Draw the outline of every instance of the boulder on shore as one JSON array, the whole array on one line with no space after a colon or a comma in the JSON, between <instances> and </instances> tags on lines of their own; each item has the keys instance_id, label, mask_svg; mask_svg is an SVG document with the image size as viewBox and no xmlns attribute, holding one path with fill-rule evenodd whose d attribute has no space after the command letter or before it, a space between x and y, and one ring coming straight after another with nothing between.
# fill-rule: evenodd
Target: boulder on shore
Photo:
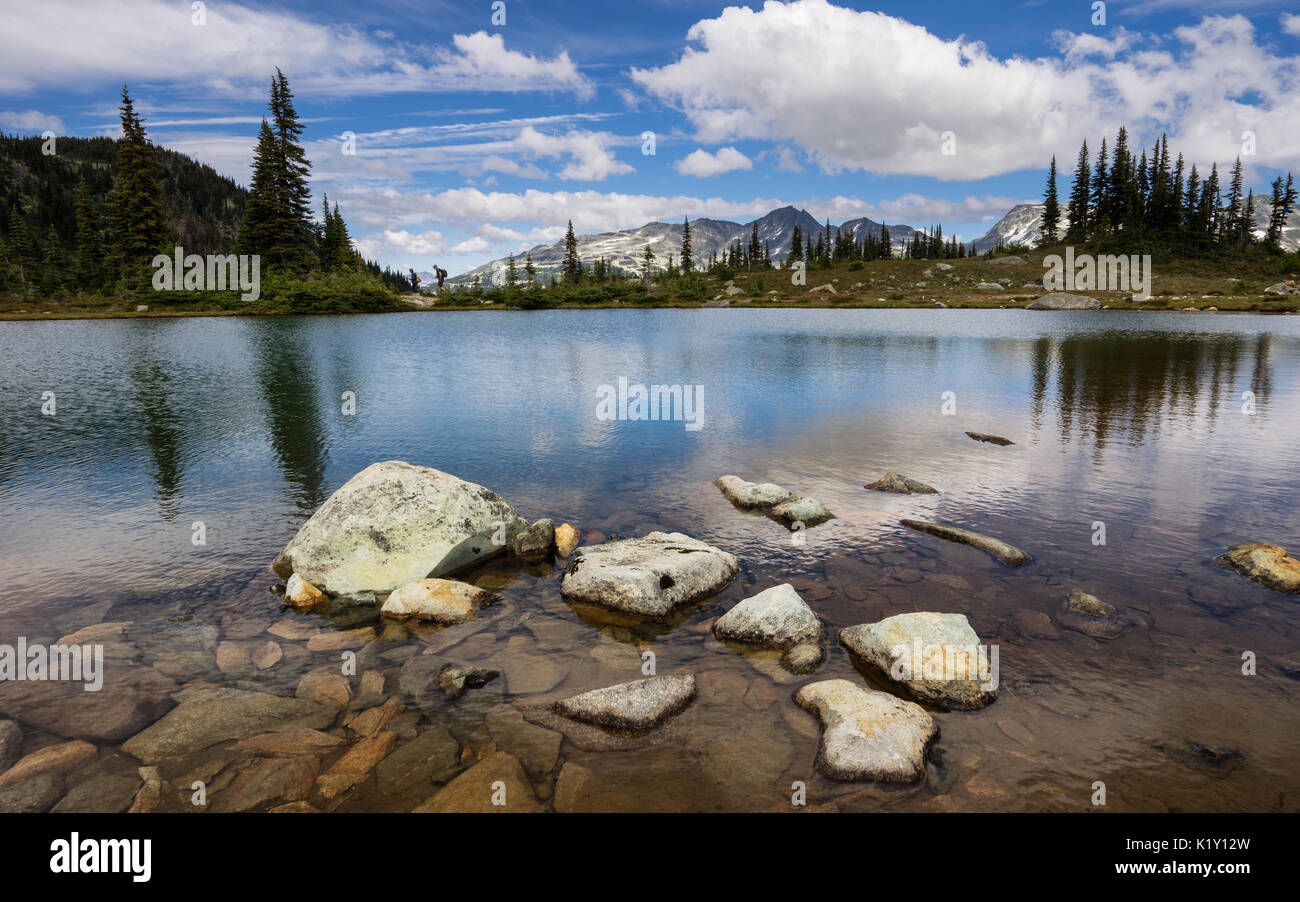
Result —
<instances>
[{"instance_id":1,"label":"boulder on shore","mask_svg":"<svg viewBox=\"0 0 1300 902\"><path fill-rule=\"evenodd\" d=\"M737 573L739 565L735 556L679 533L654 532L642 538L622 540L576 549L562 578L561 589L564 598L650 618L664 619L676 608L720 591Z\"/></svg>"},{"instance_id":2,"label":"boulder on shore","mask_svg":"<svg viewBox=\"0 0 1300 902\"><path fill-rule=\"evenodd\" d=\"M657 676L629 682L591 691L558 701L555 707L558 712L566 717L612 730L632 732L645 732L659 725L668 718L684 709L695 696L696 687L693 673L667 676Z\"/></svg>"},{"instance_id":3,"label":"boulder on shore","mask_svg":"<svg viewBox=\"0 0 1300 902\"><path fill-rule=\"evenodd\" d=\"M963 613L914 612L888 617L878 622L861 624L840 630L839 641L844 647L898 685L915 699L947 709L974 710L990 705L998 696L997 674L993 671L989 653Z\"/></svg>"},{"instance_id":4,"label":"boulder on shore","mask_svg":"<svg viewBox=\"0 0 1300 902\"><path fill-rule=\"evenodd\" d=\"M890 471L878 480L864 486L868 490L891 493L910 494L914 493L927 494L934 494L938 491L932 486L913 479L895 471Z\"/></svg>"},{"instance_id":5,"label":"boulder on shore","mask_svg":"<svg viewBox=\"0 0 1300 902\"><path fill-rule=\"evenodd\" d=\"M862 688L846 680L836 679L806 684L795 693L794 702L818 717L822 725L822 736L815 767L830 779L845 781L873 781L893 783L913 783L924 777L926 748L937 736L938 730L932 718L918 705L879 691Z\"/></svg>"},{"instance_id":6,"label":"boulder on shore","mask_svg":"<svg viewBox=\"0 0 1300 902\"><path fill-rule=\"evenodd\" d=\"M1037 310L1095 310L1101 307L1100 301L1094 298L1065 292L1052 292L1037 299L1027 306L1026 309Z\"/></svg>"},{"instance_id":7,"label":"boulder on shore","mask_svg":"<svg viewBox=\"0 0 1300 902\"><path fill-rule=\"evenodd\" d=\"M1264 542L1237 544L1213 561L1217 566L1234 570L1242 575L1275 591L1300 595L1300 563L1282 547Z\"/></svg>"},{"instance_id":8,"label":"boulder on shore","mask_svg":"<svg viewBox=\"0 0 1300 902\"><path fill-rule=\"evenodd\" d=\"M817 616L790 584L782 584L765 590L739 603L714 623L713 632L718 639L771 648L786 649L799 644L819 642L823 635L822 625Z\"/></svg>"},{"instance_id":9,"label":"boulder on shore","mask_svg":"<svg viewBox=\"0 0 1300 902\"><path fill-rule=\"evenodd\" d=\"M286 565L306 581L332 596L366 592L387 593L416 579L450 575L503 552L508 542L528 525L510 505L492 491L438 470L398 461L388 461L369 465L332 494L303 526L276 561L282 571Z\"/></svg>"},{"instance_id":10,"label":"boulder on shore","mask_svg":"<svg viewBox=\"0 0 1300 902\"><path fill-rule=\"evenodd\" d=\"M1031 561L1032 557L1023 551L1003 541L967 530L947 525L909 519L905 519L900 522L907 527L946 540L971 546L990 554L1007 566L1018 567Z\"/></svg>"}]
</instances>

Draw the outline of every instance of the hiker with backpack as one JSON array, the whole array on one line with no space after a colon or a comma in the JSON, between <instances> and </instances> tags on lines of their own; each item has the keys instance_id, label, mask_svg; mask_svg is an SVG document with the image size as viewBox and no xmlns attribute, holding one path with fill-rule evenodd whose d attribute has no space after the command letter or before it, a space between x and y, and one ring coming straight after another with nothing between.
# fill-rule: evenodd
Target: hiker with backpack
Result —
<instances>
[{"instance_id":1,"label":"hiker with backpack","mask_svg":"<svg viewBox=\"0 0 1300 902\"><path fill-rule=\"evenodd\" d=\"M409 278L413 292L418 292L419 288L420 278L413 268L408 268L410 273Z\"/></svg>"}]
</instances>

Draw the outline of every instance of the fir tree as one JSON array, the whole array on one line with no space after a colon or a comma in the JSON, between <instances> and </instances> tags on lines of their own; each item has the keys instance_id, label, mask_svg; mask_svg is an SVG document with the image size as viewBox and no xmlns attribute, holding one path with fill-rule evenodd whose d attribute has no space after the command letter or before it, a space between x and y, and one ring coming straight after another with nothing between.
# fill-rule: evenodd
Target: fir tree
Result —
<instances>
[{"instance_id":1,"label":"fir tree","mask_svg":"<svg viewBox=\"0 0 1300 902\"><path fill-rule=\"evenodd\" d=\"M536 277L536 272L534 264L531 257L531 252L526 253L524 270L529 286L535 285Z\"/></svg>"},{"instance_id":2,"label":"fir tree","mask_svg":"<svg viewBox=\"0 0 1300 902\"><path fill-rule=\"evenodd\" d=\"M1056 159L1053 154L1050 165L1048 179L1045 191L1045 202L1041 228L1040 247L1051 247L1057 243L1060 220L1060 212L1057 185L1057 168Z\"/></svg>"},{"instance_id":3,"label":"fir tree","mask_svg":"<svg viewBox=\"0 0 1300 902\"><path fill-rule=\"evenodd\" d=\"M650 288L650 281L652 269L656 256L653 252L650 245L647 244L642 256L642 274L646 291L649 292Z\"/></svg>"},{"instance_id":4,"label":"fir tree","mask_svg":"<svg viewBox=\"0 0 1300 902\"><path fill-rule=\"evenodd\" d=\"M506 286L512 290L516 287L518 280L518 271L514 255L509 253L506 269Z\"/></svg>"},{"instance_id":5,"label":"fir tree","mask_svg":"<svg viewBox=\"0 0 1300 902\"><path fill-rule=\"evenodd\" d=\"M684 224L682 233L681 254L681 270L683 274L690 274L694 265L689 221L688 217L684 219Z\"/></svg>"},{"instance_id":6,"label":"fir tree","mask_svg":"<svg viewBox=\"0 0 1300 902\"><path fill-rule=\"evenodd\" d=\"M1067 217L1069 221L1065 238L1068 241L1081 241L1086 238L1090 224L1089 209L1091 194L1091 169L1086 139L1082 144L1078 158L1069 200L1067 206Z\"/></svg>"},{"instance_id":7,"label":"fir tree","mask_svg":"<svg viewBox=\"0 0 1300 902\"><path fill-rule=\"evenodd\" d=\"M168 228L162 204L161 171L141 120L136 113L128 91L124 85L120 113L123 134L118 146L117 169L114 187L108 199L108 216L114 263L120 272L125 269L134 275L139 273L154 256L164 249L167 242Z\"/></svg>"},{"instance_id":8,"label":"fir tree","mask_svg":"<svg viewBox=\"0 0 1300 902\"><path fill-rule=\"evenodd\" d=\"M563 268L564 278L567 283L572 285L578 283L581 272L581 263L578 255L577 242L571 219L569 220L568 227L564 241L565 248L563 262Z\"/></svg>"},{"instance_id":9,"label":"fir tree","mask_svg":"<svg viewBox=\"0 0 1300 902\"><path fill-rule=\"evenodd\" d=\"M75 272L78 285L82 290L91 290L100 287L100 275L104 252L100 230L98 213L88 185L83 175L78 186L75 204L76 236L76 259Z\"/></svg>"}]
</instances>

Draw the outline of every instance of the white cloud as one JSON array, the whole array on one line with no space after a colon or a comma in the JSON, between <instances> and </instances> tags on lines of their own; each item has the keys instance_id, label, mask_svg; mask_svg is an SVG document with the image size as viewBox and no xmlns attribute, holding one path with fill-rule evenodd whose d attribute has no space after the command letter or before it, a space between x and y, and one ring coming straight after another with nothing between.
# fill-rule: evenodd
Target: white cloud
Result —
<instances>
[{"instance_id":1,"label":"white cloud","mask_svg":"<svg viewBox=\"0 0 1300 902\"><path fill-rule=\"evenodd\" d=\"M606 145L612 136L606 134L582 130L573 130L563 135L555 136L544 134L527 125L520 133L513 144L523 152L542 157L569 157L569 162L558 174L559 178L573 180L602 181L610 175L626 174L634 171L630 165L618 161Z\"/></svg>"},{"instance_id":2,"label":"white cloud","mask_svg":"<svg viewBox=\"0 0 1300 902\"><path fill-rule=\"evenodd\" d=\"M712 155L701 148L674 163L674 167L679 173L701 178L710 177L736 170L751 170L753 166L752 161L744 154L729 145L720 149Z\"/></svg>"},{"instance_id":3,"label":"white cloud","mask_svg":"<svg viewBox=\"0 0 1300 902\"><path fill-rule=\"evenodd\" d=\"M286 12L258 9L230 2L208 4L205 25L192 23L190 4L158 0L42 0L7 18L0 37L0 92L16 94L53 86L84 90L87 86L142 82L169 86L198 95L213 93L251 98L264 96L267 80L278 65L290 76L296 93L351 97L417 91L560 91L588 99L595 89L565 51L549 59L507 49L501 34L452 35L451 46L415 44L345 26L320 24Z\"/></svg>"},{"instance_id":4,"label":"white cloud","mask_svg":"<svg viewBox=\"0 0 1300 902\"><path fill-rule=\"evenodd\" d=\"M65 134L65 128L61 118L34 110L24 111L0 111L0 127L12 129L17 132L42 132L50 130L60 134Z\"/></svg>"},{"instance_id":5,"label":"white cloud","mask_svg":"<svg viewBox=\"0 0 1300 902\"><path fill-rule=\"evenodd\" d=\"M1253 26L1244 16L1213 16L1175 30L1170 50L1157 39L1125 31L1103 41L1067 34L1056 35L1061 58L996 57L983 43L962 38L946 40L900 18L836 7L823 0L771 1L758 10L734 6L691 27L682 57L660 68L632 69L632 79L653 96L680 109L694 126L696 139L705 144L761 139L799 147L824 171L858 170L970 180L1043 165L1053 153L1062 155L1127 123L1138 142L1149 144L1163 131L1192 159L1229 161L1239 153L1242 128L1254 128L1259 136L1259 163L1286 168L1300 163L1300 56L1282 56L1255 41ZM956 136L956 154L945 154L943 138L949 131Z\"/></svg>"},{"instance_id":6,"label":"white cloud","mask_svg":"<svg viewBox=\"0 0 1300 902\"><path fill-rule=\"evenodd\" d=\"M1292 35L1300 36L1300 14L1283 14L1281 20L1282 27L1285 32Z\"/></svg>"},{"instance_id":7,"label":"white cloud","mask_svg":"<svg viewBox=\"0 0 1300 902\"><path fill-rule=\"evenodd\" d=\"M455 245L451 248L451 253L456 254L461 254L482 253L488 251L490 247L489 243L481 237L476 236L461 242Z\"/></svg>"},{"instance_id":8,"label":"white cloud","mask_svg":"<svg viewBox=\"0 0 1300 902\"><path fill-rule=\"evenodd\" d=\"M375 260L388 255L442 255L447 251L445 238L440 232L431 230L416 234L403 230L386 230L358 239L354 242L359 252L367 259Z\"/></svg>"}]
</instances>

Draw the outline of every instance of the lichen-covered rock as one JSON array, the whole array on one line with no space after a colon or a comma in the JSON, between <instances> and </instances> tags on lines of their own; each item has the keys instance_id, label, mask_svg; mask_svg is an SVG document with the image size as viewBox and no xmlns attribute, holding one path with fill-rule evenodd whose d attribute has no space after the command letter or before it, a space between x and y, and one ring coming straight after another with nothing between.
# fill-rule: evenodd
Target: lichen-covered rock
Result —
<instances>
[{"instance_id":1,"label":"lichen-covered rock","mask_svg":"<svg viewBox=\"0 0 1300 902\"><path fill-rule=\"evenodd\" d=\"M695 695L695 679L693 673L668 676L656 676L591 691L556 702L556 710L566 717L608 729L632 732L644 732L657 726L686 707Z\"/></svg>"},{"instance_id":2,"label":"lichen-covered rock","mask_svg":"<svg viewBox=\"0 0 1300 902\"><path fill-rule=\"evenodd\" d=\"M1068 600L1068 608L1072 611L1095 617L1107 617L1115 612L1115 608L1094 596L1076 589L1071 591Z\"/></svg>"},{"instance_id":3,"label":"lichen-covered rock","mask_svg":"<svg viewBox=\"0 0 1300 902\"><path fill-rule=\"evenodd\" d=\"M971 627L964 614L927 612L916 612L892 616L874 623L861 624L843 629L838 636L842 645L916 699L942 708L970 710L982 708L996 700L999 690L996 660Z\"/></svg>"},{"instance_id":4,"label":"lichen-covered rock","mask_svg":"<svg viewBox=\"0 0 1300 902\"><path fill-rule=\"evenodd\" d=\"M1063 606L1059 618L1060 626L1102 640L1110 640L1118 638L1134 623L1134 619L1127 613L1119 610L1094 596L1075 589L1070 594Z\"/></svg>"},{"instance_id":5,"label":"lichen-covered rock","mask_svg":"<svg viewBox=\"0 0 1300 902\"><path fill-rule=\"evenodd\" d=\"M865 486L868 490L891 493L908 494L916 493L927 494L938 493L935 488L894 471L890 471L878 480Z\"/></svg>"},{"instance_id":6,"label":"lichen-covered rock","mask_svg":"<svg viewBox=\"0 0 1300 902\"><path fill-rule=\"evenodd\" d=\"M560 590L565 598L654 619L664 619L676 608L718 592L736 575L739 565L735 556L679 533L654 532L642 538L623 540L576 549L564 574Z\"/></svg>"},{"instance_id":7,"label":"lichen-covered rock","mask_svg":"<svg viewBox=\"0 0 1300 902\"><path fill-rule=\"evenodd\" d=\"M1062 292L1054 292L1040 297L1028 305L1026 309L1039 310L1095 310L1101 307L1100 301L1091 297Z\"/></svg>"},{"instance_id":8,"label":"lichen-covered rock","mask_svg":"<svg viewBox=\"0 0 1300 902\"><path fill-rule=\"evenodd\" d=\"M780 503L796 499L796 495L780 486L772 483L754 483L746 481L735 475L725 475L715 480L715 484L734 505L747 510L755 509L766 510Z\"/></svg>"},{"instance_id":9,"label":"lichen-covered rock","mask_svg":"<svg viewBox=\"0 0 1300 902\"><path fill-rule=\"evenodd\" d=\"M1284 548L1268 543L1256 542L1233 546L1224 554L1216 558L1214 562L1217 566L1234 570L1242 575L1275 591L1300 595L1300 562L1290 556Z\"/></svg>"},{"instance_id":10,"label":"lichen-covered rock","mask_svg":"<svg viewBox=\"0 0 1300 902\"><path fill-rule=\"evenodd\" d=\"M416 579L450 575L503 552L508 542L527 525L512 506L490 490L438 470L398 461L371 464L338 489L308 520L282 553L295 573L331 596L371 591L384 594Z\"/></svg>"},{"instance_id":11,"label":"lichen-covered rock","mask_svg":"<svg viewBox=\"0 0 1300 902\"><path fill-rule=\"evenodd\" d=\"M806 642L819 642L823 635L822 623L790 584L782 584L765 590L739 603L714 623L713 632L720 639L771 648L785 649Z\"/></svg>"},{"instance_id":12,"label":"lichen-covered rock","mask_svg":"<svg viewBox=\"0 0 1300 902\"><path fill-rule=\"evenodd\" d=\"M835 518L835 515L816 499L803 497L775 505L768 512L769 517L792 529L797 523L810 528Z\"/></svg>"},{"instance_id":13,"label":"lichen-covered rock","mask_svg":"<svg viewBox=\"0 0 1300 902\"><path fill-rule=\"evenodd\" d=\"M458 581L436 578L429 578L412 581L400 587L390 594L380 610L384 616L397 619L416 619L445 624L459 623L473 618L479 607L493 600L493 595L475 586Z\"/></svg>"},{"instance_id":14,"label":"lichen-covered rock","mask_svg":"<svg viewBox=\"0 0 1300 902\"><path fill-rule=\"evenodd\" d=\"M949 541L965 544L986 552L1008 566L1018 567L1031 561L1032 557L1018 548L1000 540L967 530L946 525L908 519L900 521L906 527Z\"/></svg>"},{"instance_id":15,"label":"lichen-covered rock","mask_svg":"<svg viewBox=\"0 0 1300 902\"><path fill-rule=\"evenodd\" d=\"M517 556L529 558L539 558L551 554L555 546L555 527L552 519L540 519L518 533L512 541L512 552Z\"/></svg>"},{"instance_id":16,"label":"lichen-covered rock","mask_svg":"<svg viewBox=\"0 0 1300 902\"><path fill-rule=\"evenodd\" d=\"M924 776L926 748L938 732L933 720L919 705L899 699L887 693L862 688L846 680L838 679L805 684L794 695L795 702L818 717L822 725L822 738L816 761L817 770L834 780L903 783L917 782Z\"/></svg>"},{"instance_id":17,"label":"lichen-covered rock","mask_svg":"<svg viewBox=\"0 0 1300 902\"><path fill-rule=\"evenodd\" d=\"M780 660L780 665L793 674L806 675L815 672L825 660L825 653L820 642L806 642L794 646L788 649Z\"/></svg>"}]
</instances>

